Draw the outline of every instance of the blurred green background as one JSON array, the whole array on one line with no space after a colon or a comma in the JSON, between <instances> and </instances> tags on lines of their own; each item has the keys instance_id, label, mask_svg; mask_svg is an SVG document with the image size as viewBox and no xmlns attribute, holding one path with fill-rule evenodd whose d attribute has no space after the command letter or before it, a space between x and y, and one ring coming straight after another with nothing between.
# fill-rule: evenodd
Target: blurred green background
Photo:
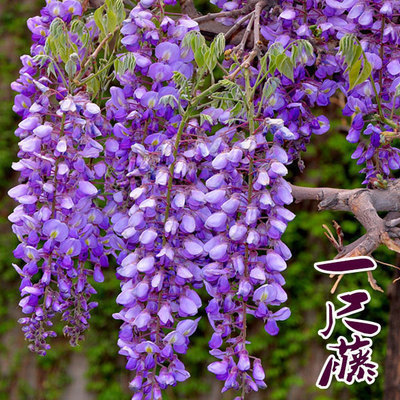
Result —
<instances>
[{"instance_id":1,"label":"blurred green background","mask_svg":"<svg viewBox=\"0 0 400 400\"><path fill-rule=\"evenodd\" d=\"M17 141L13 134L18 120L11 110L13 98L9 85L17 76L20 65L19 56L29 52L30 35L26 27L26 18L37 15L43 1L33 0L0 1L0 243L0 400L102 400L129 399L128 383L130 378L124 369L124 359L117 354L118 323L110 316L119 309L114 300L120 288L110 269L103 284L97 285L99 306L93 313L90 332L79 348L71 349L60 333L47 357L41 358L29 353L18 325L19 278L11 266L12 251L17 244L6 217L15 205L7 196L7 190L16 183L17 177L10 168L12 162L16 160ZM373 360L380 365L378 379L371 387L361 382L350 387L334 382L329 390L323 391L315 388L315 381L329 352L323 347L327 344L316 333L325 323L325 302L330 299L338 306L337 298L329 293L333 281L314 270L313 262L334 258L335 250L323 234L322 224L331 224L332 219L338 220L344 231L347 244L363 232L350 214L325 212L318 214L315 204L305 203L300 206L291 206L297 217L289 226L284 239L294 254L284 274L292 315L289 320L280 323L281 332L275 337L268 336L259 322L250 322L251 350L262 359L266 367L267 390L251 395L249 399L283 400L382 399L389 306L387 291L394 276L393 270L381 265L375 273L376 280L385 290L384 294L371 291L365 274L345 277L340 284L337 293L362 288L369 290L372 300L360 316L382 324L382 331L374 340ZM328 134L316 138L303 157L306 169L302 175L295 165L291 171L293 182L310 186L325 186L351 188L360 186L362 178L355 163L349 158L355 147L345 141L345 134L338 128L349 123L341 117L337 107L332 107L330 112L332 129ZM184 361L192 375L192 379L167 392L167 399L215 400L233 398L233 394L220 395L221 386L207 370L206 366L213 358L209 356L207 343L211 333L205 318L201 322L191 348ZM375 254L379 260L395 263L395 255L383 250ZM347 334L345 328L338 322L334 337Z\"/></svg>"}]
</instances>

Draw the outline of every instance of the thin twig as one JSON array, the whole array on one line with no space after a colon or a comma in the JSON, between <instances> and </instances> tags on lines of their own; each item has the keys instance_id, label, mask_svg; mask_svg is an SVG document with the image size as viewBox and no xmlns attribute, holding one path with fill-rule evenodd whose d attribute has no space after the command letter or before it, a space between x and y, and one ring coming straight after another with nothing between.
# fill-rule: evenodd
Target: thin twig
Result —
<instances>
[{"instance_id":1,"label":"thin twig","mask_svg":"<svg viewBox=\"0 0 400 400\"><path fill-rule=\"evenodd\" d=\"M398 270L400 270L400 267L398 267L392 264L388 263L375 259L376 262L380 264L394 268Z\"/></svg>"},{"instance_id":2,"label":"thin twig","mask_svg":"<svg viewBox=\"0 0 400 400\"><path fill-rule=\"evenodd\" d=\"M338 243L340 248L340 252L342 250L344 246L343 247L343 242L344 236L343 231L340 225L334 220L332 222L337 234L338 238Z\"/></svg>"},{"instance_id":3,"label":"thin twig","mask_svg":"<svg viewBox=\"0 0 400 400\"><path fill-rule=\"evenodd\" d=\"M372 288L373 289L375 290L383 293L384 291L377 283L373 276L372 271L367 271L368 278L368 282L369 282Z\"/></svg>"},{"instance_id":4,"label":"thin twig","mask_svg":"<svg viewBox=\"0 0 400 400\"><path fill-rule=\"evenodd\" d=\"M194 17L194 21L199 22L197 23L213 20L217 18L228 17L233 17L241 15L247 12L248 11L247 6L243 8L237 9L229 11L225 11L216 13L211 13L195 18Z\"/></svg>"},{"instance_id":5,"label":"thin twig","mask_svg":"<svg viewBox=\"0 0 400 400\"><path fill-rule=\"evenodd\" d=\"M325 230L324 234L325 234L329 241L333 244L335 248L339 251L340 246L336 239L329 228L326 224L323 224L322 226Z\"/></svg>"},{"instance_id":6,"label":"thin twig","mask_svg":"<svg viewBox=\"0 0 400 400\"><path fill-rule=\"evenodd\" d=\"M86 70L92 60L97 58L98 55L101 50L108 40L120 29L120 25L118 25L113 31L108 33L103 39L92 54L90 56L84 65L83 71L84 70Z\"/></svg>"},{"instance_id":7,"label":"thin twig","mask_svg":"<svg viewBox=\"0 0 400 400\"><path fill-rule=\"evenodd\" d=\"M243 68L249 68L253 60L257 55L261 49L262 43L260 40L260 16L263 8L269 3L265 0L257 2L255 6L254 13L249 23L250 27L254 17L254 24L253 22L254 27L253 31L254 37L254 43L252 51L245 58L241 65L226 78L227 79L232 81ZM245 34L246 36L247 28Z\"/></svg>"},{"instance_id":8,"label":"thin twig","mask_svg":"<svg viewBox=\"0 0 400 400\"><path fill-rule=\"evenodd\" d=\"M251 32L253 26L254 20L254 11L253 13L252 11L250 20L243 35L241 42L236 46L235 47L233 50L235 53L241 55L243 52L245 48L246 43Z\"/></svg>"},{"instance_id":9,"label":"thin twig","mask_svg":"<svg viewBox=\"0 0 400 400\"><path fill-rule=\"evenodd\" d=\"M331 289L330 293L333 294L334 294L337 288L339 283L343 277L343 274L342 274L338 276L337 279Z\"/></svg>"},{"instance_id":10,"label":"thin twig","mask_svg":"<svg viewBox=\"0 0 400 400\"><path fill-rule=\"evenodd\" d=\"M254 11L252 11L252 12L246 15L241 18L231 27L227 33L225 33L225 38L226 40L230 38L233 33L240 28L241 24L254 15ZM246 30L247 32L247 27Z\"/></svg>"}]
</instances>

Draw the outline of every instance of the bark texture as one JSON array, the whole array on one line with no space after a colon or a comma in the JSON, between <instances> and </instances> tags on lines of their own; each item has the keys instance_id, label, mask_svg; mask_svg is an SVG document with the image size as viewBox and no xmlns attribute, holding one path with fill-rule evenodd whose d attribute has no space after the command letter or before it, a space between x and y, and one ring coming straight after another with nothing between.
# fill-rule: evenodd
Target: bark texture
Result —
<instances>
[{"instance_id":1,"label":"bark texture","mask_svg":"<svg viewBox=\"0 0 400 400\"><path fill-rule=\"evenodd\" d=\"M385 377L384 400L400 400L400 342L399 338L400 328L400 295L399 282L394 282L389 290L390 311L389 318L389 325L387 341L387 349L385 365ZM396 276L400 278L398 271ZM397 261L400 261L399 256Z\"/></svg>"}]
</instances>

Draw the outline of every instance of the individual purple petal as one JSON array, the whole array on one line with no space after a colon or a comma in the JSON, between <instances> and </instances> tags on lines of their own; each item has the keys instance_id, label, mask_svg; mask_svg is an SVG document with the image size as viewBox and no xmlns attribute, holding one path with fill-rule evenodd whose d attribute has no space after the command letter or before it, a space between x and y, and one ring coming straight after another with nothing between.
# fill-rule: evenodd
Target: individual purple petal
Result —
<instances>
[{"instance_id":1,"label":"individual purple petal","mask_svg":"<svg viewBox=\"0 0 400 400\"><path fill-rule=\"evenodd\" d=\"M371 8L367 8L361 15L358 19L359 24L363 26L367 26L371 24L373 21L373 11Z\"/></svg>"},{"instance_id":2,"label":"individual purple petal","mask_svg":"<svg viewBox=\"0 0 400 400\"><path fill-rule=\"evenodd\" d=\"M158 313L156 314L159 316L160 320L164 325L168 323L169 322L173 323L173 318L171 313L171 309L169 305L165 304L160 308L160 309Z\"/></svg>"},{"instance_id":3,"label":"individual purple petal","mask_svg":"<svg viewBox=\"0 0 400 400\"><path fill-rule=\"evenodd\" d=\"M171 67L166 64L160 63L155 63L151 65L150 65L148 73L149 76L156 81L161 82L166 81L171 79L173 74Z\"/></svg>"},{"instance_id":4,"label":"individual purple petal","mask_svg":"<svg viewBox=\"0 0 400 400\"><path fill-rule=\"evenodd\" d=\"M279 331L279 326L278 328L276 321L272 319L269 319L266 324L265 327L266 332L273 336L277 335Z\"/></svg>"},{"instance_id":5,"label":"individual purple petal","mask_svg":"<svg viewBox=\"0 0 400 400\"><path fill-rule=\"evenodd\" d=\"M227 215L223 212L219 212L213 214L208 217L205 223L205 226L210 229L214 229L221 230L226 225Z\"/></svg>"},{"instance_id":6,"label":"individual purple petal","mask_svg":"<svg viewBox=\"0 0 400 400\"><path fill-rule=\"evenodd\" d=\"M198 318L194 320L184 320L179 322L176 328L176 330L180 332L185 336L191 336L195 331L197 329L198 323L200 320L200 318Z\"/></svg>"},{"instance_id":7,"label":"individual purple petal","mask_svg":"<svg viewBox=\"0 0 400 400\"><path fill-rule=\"evenodd\" d=\"M239 360L237 366L240 371L246 371L250 369L250 360L248 355L247 352L244 351L239 354Z\"/></svg>"},{"instance_id":8,"label":"individual purple petal","mask_svg":"<svg viewBox=\"0 0 400 400\"><path fill-rule=\"evenodd\" d=\"M394 75L394 76L399 74L400 72L400 60L398 59L396 59L392 61L387 65L387 68L390 74Z\"/></svg>"},{"instance_id":9,"label":"individual purple petal","mask_svg":"<svg viewBox=\"0 0 400 400\"><path fill-rule=\"evenodd\" d=\"M280 18L287 20L292 20L296 18L296 14L295 10L291 9L292 8L287 8L280 14Z\"/></svg>"},{"instance_id":10,"label":"individual purple petal","mask_svg":"<svg viewBox=\"0 0 400 400\"><path fill-rule=\"evenodd\" d=\"M255 359L253 363L253 376L255 380L260 381L264 380L265 378L265 373L263 367L262 369L261 360L259 359Z\"/></svg>"},{"instance_id":11,"label":"individual purple petal","mask_svg":"<svg viewBox=\"0 0 400 400\"><path fill-rule=\"evenodd\" d=\"M81 244L80 240L72 238L69 238L61 243L60 247L60 251L65 254L71 256L71 257L79 255L81 251Z\"/></svg>"},{"instance_id":12,"label":"individual purple petal","mask_svg":"<svg viewBox=\"0 0 400 400\"><path fill-rule=\"evenodd\" d=\"M237 198L233 197L232 197L229 199L221 205L222 210L228 214L234 214L237 210L240 204L240 202Z\"/></svg>"},{"instance_id":13,"label":"individual purple petal","mask_svg":"<svg viewBox=\"0 0 400 400\"><path fill-rule=\"evenodd\" d=\"M84 194L88 196L93 196L97 195L98 191L98 189L91 183L87 181L81 181L78 183L78 187L80 191Z\"/></svg>"},{"instance_id":14,"label":"individual purple petal","mask_svg":"<svg viewBox=\"0 0 400 400\"><path fill-rule=\"evenodd\" d=\"M172 344L177 346L182 345L186 343L186 340L182 333L176 330L169 333L164 337L163 341L167 343Z\"/></svg>"},{"instance_id":15,"label":"individual purple petal","mask_svg":"<svg viewBox=\"0 0 400 400\"><path fill-rule=\"evenodd\" d=\"M132 303L135 299L134 295L132 290L123 290L117 297L116 301L118 304L126 306Z\"/></svg>"},{"instance_id":16,"label":"individual purple petal","mask_svg":"<svg viewBox=\"0 0 400 400\"><path fill-rule=\"evenodd\" d=\"M330 7L336 9L342 10L345 9L349 9L354 6L354 4L358 1L356 0L342 0L344 1L336 0L326 0L326 4Z\"/></svg>"},{"instance_id":17,"label":"individual purple petal","mask_svg":"<svg viewBox=\"0 0 400 400\"><path fill-rule=\"evenodd\" d=\"M286 269L287 267L286 263L281 256L277 253L273 251L269 251L266 257L267 267L272 270L275 271L282 271Z\"/></svg>"},{"instance_id":18,"label":"individual purple petal","mask_svg":"<svg viewBox=\"0 0 400 400\"><path fill-rule=\"evenodd\" d=\"M142 352L151 353L160 353L160 348L154 343L150 341L143 341L136 346L135 350L140 353Z\"/></svg>"},{"instance_id":19,"label":"individual purple petal","mask_svg":"<svg viewBox=\"0 0 400 400\"><path fill-rule=\"evenodd\" d=\"M181 230L186 233L192 233L195 231L196 227L196 223L194 217L190 215L186 214L182 217L182 220L180 226Z\"/></svg>"},{"instance_id":20,"label":"individual purple petal","mask_svg":"<svg viewBox=\"0 0 400 400\"><path fill-rule=\"evenodd\" d=\"M217 261L222 261L226 257L228 246L226 243L222 243L212 248L209 252L210 257L214 260Z\"/></svg>"},{"instance_id":21,"label":"individual purple petal","mask_svg":"<svg viewBox=\"0 0 400 400\"><path fill-rule=\"evenodd\" d=\"M209 370L209 371L217 375L224 375L226 372L227 374L228 367L228 363L225 361L217 361L212 363L206 368Z\"/></svg>"},{"instance_id":22,"label":"individual purple petal","mask_svg":"<svg viewBox=\"0 0 400 400\"><path fill-rule=\"evenodd\" d=\"M155 259L153 256L147 256L139 261L136 267L139 272L146 273L150 273L154 271Z\"/></svg>"},{"instance_id":23,"label":"individual purple petal","mask_svg":"<svg viewBox=\"0 0 400 400\"><path fill-rule=\"evenodd\" d=\"M188 297L184 296L181 296L179 302L179 310L181 314L186 315L192 316L197 314L198 308L193 300Z\"/></svg>"},{"instance_id":24,"label":"individual purple petal","mask_svg":"<svg viewBox=\"0 0 400 400\"><path fill-rule=\"evenodd\" d=\"M135 326L140 330L141 330L147 327L152 318L150 314L147 310L141 311L132 323Z\"/></svg>"},{"instance_id":25,"label":"individual purple petal","mask_svg":"<svg viewBox=\"0 0 400 400\"><path fill-rule=\"evenodd\" d=\"M186 240L184 243L184 247L188 253L192 255L192 256L196 256L200 255L203 251L203 248L200 243L197 242L193 240Z\"/></svg>"},{"instance_id":26,"label":"individual purple petal","mask_svg":"<svg viewBox=\"0 0 400 400\"><path fill-rule=\"evenodd\" d=\"M153 91L150 91L146 93L141 97L140 102L142 105L151 109L156 108L158 104L158 95L157 93Z\"/></svg>"},{"instance_id":27,"label":"individual purple petal","mask_svg":"<svg viewBox=\"0 0 400 400\"><path fill-rule=\"evenodd\" d=\"M163 61L171 64L179 59L180 54L180 50L178 46L176 44L168 42L163 42L159 44L158 44L155 49L155 54L157 58L161 61Z\"/></svg>"},{"instance_id":28,"label":"individual purple petal","mask_svg":"<svg viewBox=\"0 0 400 400\"><path fill-rule=\"evenodd\" d=\"M254 301L259 302L263 302L268 300L270 302L274 300L275 300L277 292L275 287L274 286L269 284L266 284L256 289L253 296Z\"/></svg>"},{"instance_id":29,"label":"individual purple petal","mask_svg":"<svg viewBox=\"0 0 400 400\"><path fill-rule=\"evenodd\" d=\"M67 225L55 219L51 219L47 221L46 221L43 226L43 234L48 237L51 238L55 239L60 242L64 241L68 236L68 232L69 232Z\"/></svg>"},{"instance_id":30,"label":"individual purple petal","mask_svg":"<svg viewBox=\"0 0 400 400\"><path fill-rule=\"evenodd\" d=\"M39 124L39 119L36 117L28 117L19 123L18 127L24 130L33 131Z\"/></svg>"},{"instance_id":31,"label":"individual purple petal","mask_svg":"<svg viewBox=\"0 0 400 400\"><path fill-rule=\"evenodd\" d=\"M273 314L273 318L280 321L285 320L289 318L291 314L290 310L288 307L284 307L282 308Z\"/></svg>"},{"instance_id":32,"label":"individual purple petal","mask_svg":"<svg viewBox=\"0 0 400 400\"><path fill-rule=\"evenodd\" d=\"M158 234L153 228L149 228L142 232L140 236L139 237L139 241L144 245L148 245L153 244L155 240L158 236Z\"/></svg>"},{"instance_id":33,"label":"individual purple petal","mask_svg":"<svg viewBox=\"0 0 400 400\"><path fill-rule=\"evenodd\" d=\"M234 241L239 241L243 239L247 232L247 228L245 225L241 224L234 224L229 230L229 237Z\"/></svg>"},{"instance_id":34,"label":"individual purple petal","mask_svg":"<svg viewBox=\"0 0 400 400\"><path fill-rule=\"evenodd\" d=\"M29 136L19 142L18 145L22 151L29 153L39 152L41 147L41 140L38 138L34 136Z\"/></svg>"}]
</instances>

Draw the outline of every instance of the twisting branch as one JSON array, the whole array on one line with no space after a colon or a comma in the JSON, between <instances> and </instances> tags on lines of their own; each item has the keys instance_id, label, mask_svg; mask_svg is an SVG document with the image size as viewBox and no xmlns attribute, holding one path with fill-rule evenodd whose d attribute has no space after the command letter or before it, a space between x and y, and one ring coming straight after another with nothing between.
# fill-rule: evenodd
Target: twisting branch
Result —
<instances>
[{"instance_id":1,"label":"twisting branch","mask_svg":"<svg viewBox=\"0 0 400 400\"><path fill-rule=\"evenodd\" d=\"M389 212L393 211L400 212L400 180L396 180L391 182L386 189L349 189L323 188L317 188L303 187L291 184L293 197L294 197L297 203L306 200L315 200L319 202L319 210L328 209L342 211L352 211L350 204L353 197L359 196L361 192L367 193L376 211L384 211Z\"/></svg>"},{"instance_id":2,"label":"twisting branch","mask_svg":"<svg viewBox=\"0 0 400 400\"><path fill-rule=\"evenodd\" d=\"M228 76L227 75L227 79L231 80L235 78L239 72L245 68L249 68L253 60L259 53L262 47L262 43L260 40L260 19L261 13L265 6L269 3L268 0L262 0L257 2L255 6L254 13L250 21L249 25L251 25L254 18L254 26L253 30L254 38L254 43L252 51L245 57L241 65ZM241 46L245 46L247 40L247 36L245 36ZM244 35L248 32L247 28Z\"/></svg>"},{"instance_id":3,"label":"twisting branch","mask_svg":"<svg viewBox=\"0 0 400 400\"><path fill-rule=\"evenodd\" d=\"M225 39L228 40L241 26L247 19L251 18L251 20L247 26L246 31L248 30L251 30L252 21L254 13L253 11L239 19L238 20L228 31L225 35ZM250 25L250 29L249 28Z\"/></svg>"},{"instance_id":4,"label":"twisting branch","mask_svg":"<svg viewBox=\"0 0 400 400\"><path fill-rule=\"evenodd\" d=\"M400 224L399 212L400 208L400 180L396 180L389 184L386 189L356 189L348 190L329 188L311 188L292 185L292 193L296 201L299 202L306 200L314 200L319 202L318 207L319 210L335 210L351 212L366 230L365 234L353 242L346 246L341 245L334 239L332 234L327 235L338 251L337 258L369 255L381 245L385 246L391 250L400 253L400 228L396 227ZM374 290L383 291L377 284L370 270L368 273L368 280ZM382 211L389 213L382 219L377 213Z\"/></svg>"},{"instance_id":5,"label":"twisting branch","mask_svg":"<svg viewBox=\"0 0 400 400\"><path fill-rule=\"evenodd\" d=\"M208 21L213 20L217 18L230 17L235 17L248 13L248 7L243 7L245 8L231 10L229 11L224 11L216 13L212 13L194 18L195 21L199 23Z\"/></svg>"},{"instance_id":6,"label":"twisting branch","mask_svg":"<svg viewBox=\"0 0 400 400\"><path fill-rule=\"evenodd\" d=\"M239 56L243 53L245 49L246 43L249 37L252 30L253 25L254 21L254 11L253 13L252 11L250 20L243 35L241 42L236 46L235 47L232 51L239 55Z\"/></svg>"},{"instance_id":7,"label":"twisting branch","mask_svg":"<svg viewBox=\"0 0 400 400\"><path fill-rule=\"evenodd\" d=\"M202 15L194 6L193 0L180 0L180 4L182 13L187 15L199 23L201 33L207 38L212 38L218 34L223 33L227 35L227 40L229 37L229 43L236 45L240 44L243 38L244 32L238 32L235 36L234 34L238 29L239 26L246 20L250 18L249 15L253 13L262 3L263 5L260 12L264 9L268 11L277 5L277 0L267 0L263 1L257 0L250 0L242 8L229 11L223 11L215 13L210 13L206 15ZM240 18L232 27L228 27L222 23L215 21L219 18L228 17L239 17L244 15L244 18Z\"/></svg>"}]
</instances>

